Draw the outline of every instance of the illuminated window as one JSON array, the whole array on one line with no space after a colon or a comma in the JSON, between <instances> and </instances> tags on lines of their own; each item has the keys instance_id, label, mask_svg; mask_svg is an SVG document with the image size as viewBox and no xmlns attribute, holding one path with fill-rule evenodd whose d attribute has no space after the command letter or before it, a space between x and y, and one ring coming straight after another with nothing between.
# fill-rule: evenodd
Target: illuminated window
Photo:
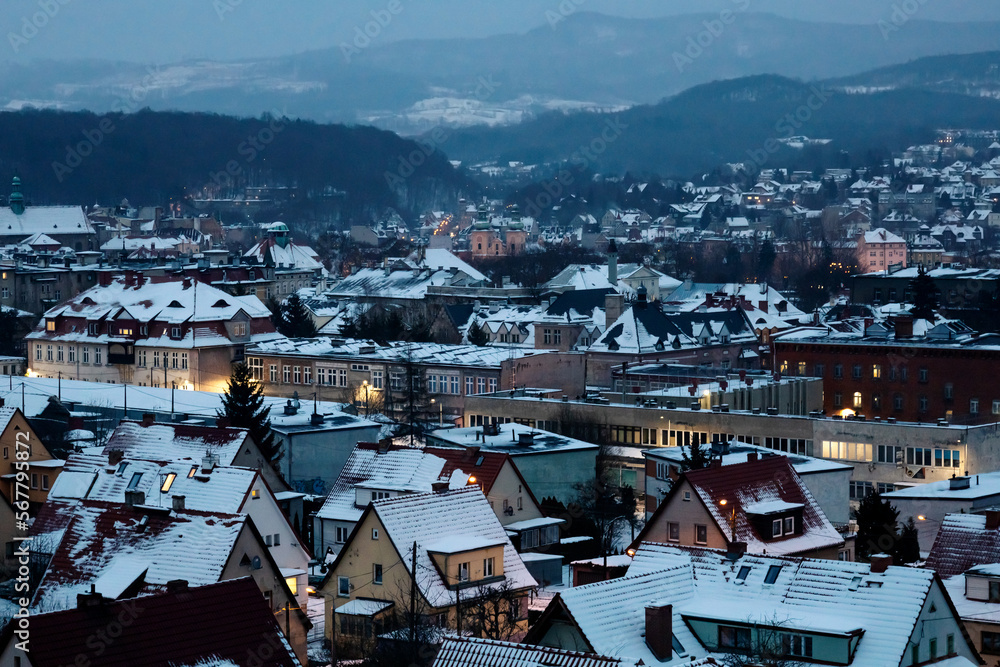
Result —
<instances>
[{"instance_id":1,"label":"illuminated window","mask_svg":"<svg viewBox=\"0 0 1000 667\"><path fill-rule=\"evenodd\" d=\"M853 397L853 407L856 409L862 409L862 396L861 392L854 392Z\"/></svg>"},{"instance_id":2,"label":"illuminated window","mask_svg":"<svg viewBox=\"0 0 1000 667\"><path fill-rule=\"evenodd\" d=\"M171 487L173 482L176 477L176 473L170 473L166 475L166 476L160 490L164 493L168 492Z\"/></svg>"},{"instance_id":3,"label":"illuminated window","mask_svg":"<svg viewBox=\"0 0 1000 667\"><path fill-rule=\"evenodd\" d=\"M50 332L54 332L56 329L56 324L55 320L47 320L46 323L46 330Z\"/></svg>"},{"instance_id":4,"label":"illuminated window","mask_svg":"<svg viewBox=\"0 0 1000 667\"><path fill-rule=\"evenodd\" d=\"M882 366L877 364L873 366L872 375L873 379L881 379L882 375Z\"/></svg>"},{"instance_id":5,"label":"illuminated window","mask_svg":"<svg viewBox=\"0 0 1000 667\"><path fill-rule=\"evenodd\" d=\"M289 577L285 579L285 581L289 588L293 596L297 595L297 577Z\"/></svg>"},{"instance_id":6,"label":"illuminated window","mask_svg":"<svg viewBox=\"0 0 1000 667\"><path fill-rule=\"evenodd\" d=\"M187 476L188 478L192 478L196 473L198 466L197 465L193 466L192 466Z\"/></svg>"}]
</instances>

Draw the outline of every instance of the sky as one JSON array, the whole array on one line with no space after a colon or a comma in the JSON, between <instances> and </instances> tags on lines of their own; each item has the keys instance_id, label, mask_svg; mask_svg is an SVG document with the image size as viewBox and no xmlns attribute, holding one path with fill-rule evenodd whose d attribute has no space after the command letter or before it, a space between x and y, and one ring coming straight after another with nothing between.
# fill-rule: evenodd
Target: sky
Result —
<instances>
[{"instance_id":1,"label":"sky","mask_svg":"<svg viewBox=\"0 0 1000 667\"><path fill-rule=\"evenodd\" d=\"M94 58L162 64L187 59L233 60L279 56L309 50L337 47L378 16L385 24L377 27L381 39L460 38L524 32L543 25L555 14L577 11L596 12L631 18L661 17L698 11L717 12L736 5L758 12L767 12L801 20L872 24L890 18L895 6L911 6L912 18L941 21L995 20L995 3L960 0L720 0L486 0L3 0L4 11L0 15L0 61L39 59L68 60Z\"/></svg>"}]
</instances>

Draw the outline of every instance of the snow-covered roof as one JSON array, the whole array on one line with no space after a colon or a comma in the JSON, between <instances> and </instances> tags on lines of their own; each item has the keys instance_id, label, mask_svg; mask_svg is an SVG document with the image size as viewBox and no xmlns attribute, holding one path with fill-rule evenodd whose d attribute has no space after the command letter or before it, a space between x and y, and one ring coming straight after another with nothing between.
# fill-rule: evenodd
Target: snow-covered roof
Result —
<instances>
[{"instance_id":1,"label":"snow-covered roof","mask_svg":"<svg viewBox=\"0 0 1000 667\"><path fill-rule=\"evenodd\" d=\"M403 259L388 259L388 270L381 268L362 269L331 287L326 294L336 297L422 299L430 286L481 286L487 284L488 278L476 269L445 249L426 249L422 262L414 256Z\"/></svg>"},{"instance_id":2,"label":"snow-covered roof","mask_svg":"<svg viewBox=\"0 0 1000 667\"><path fill-rule=\"evenodd\" d=\"M252 248L244 253L243 257L254 258L262 265L272 265L279 270L290 269L316 271L323 271L324 267L318 253L309 246L301 245L289 240L284 247L270 237L259 242Z\"/></svg>"},{"instance_id":3,"label":"snow-covered roof","mask_svg":"<svg viewBox=\"0 0 1000 667\"><path fill-rule=\"evenodd\" d=\"M953 483L949 479L906 487L882 495L892 501L899 499L943 500L969 500L985 498L996 495L1000 497L1000 472L993 472L968 476L969 485L964 488L951 488Z\"/></svg>"},{"instance_id":4,"label":"snow-covered roof","mask_svg":"<svg viewBox=\"0 0 1000 667\"><path fill-rule=\"evenodd\" d=\"M356 522L361 516L365 508L356 506L356 487L361 485L367 488L415 493L427 493L432 491L432 484L440 479L446 465L446 460L426 453L421 449L392 447L387 451L380 452L377 445L359 445L353 450L316 517L323 519ZM454 470L444 478L452 489L460 489L468 484L468 475L459 470Z\"/></svg>"},{"instance_id":5,"label":"snow-covered roof","mask_svg":"<svg viewBox=\"0 0 1000 667\"><path fill-rule=\"evenodd\" d=\"M413 542L417 542L417 566L418 572L417 583L424 597L432 607L446 607L453 603L455 596L435 565L428 551L432 544L448 536L462 536L472 539L486 538L504 546L504 577L515 590L537 587L536 583L519 557L489 503L477 485L465 488L441 493L406 495L372 502L372 506L394 546L398 554L411 554Z\"/></svg>"},{"instance_id":6,"label":"snow-covered roof","mask_svg":"<svg viewBox=\"0 0 1000 667\"><path fill-rule=\"evenodd\" d=\"M787 457L793 468L800 476L812 473L853 470L853 466L826 459L810 457L803 455L780 453ZM728 451L720 457L714 457L720 459L723 466L747 462L749 455L755 453L759 456L775 454L773 450L732 439L729 444ZM654 447L643 450L643 456L657 460L669 461L679 467L683 461L683 453L690 454L690 446L682 446L672 447Z\"/></svg>"},{"instance_id":7,"label":"snow-covered roof","mask_svg":"<svg viewBox=\"0 0 1000 667\"><path fill-rule=\"evenodd\" d=\"M104 448L105 455L114 450L121 450L126 458L160 462L192 461L200 463L208 450L217 457L221 465L231 465L250 436L246 429L158 423L146 425L132 421L122 421L109 438Z\"/></svg>"},{"instance_id":8,"label":"snow-covered roof","mask_svg":"<svg viewBox=\"0 0 1000 667\"><path fill-rule=\"evenodd\" d=\"M946 515L941 524L933 546L924 566L933 570L943 577L949 577L963 573L973 567L985 564L1000 563L1000 529L987 527L987 516L980 514L955 513Z\"/></svg>"},{"instance_id":9,"label":"snow-covered roof","mask_svg":"<svg viewBox=\"0 0 1000 667\"><path fill-rule=\"evenodd\" d=\"M48 610L76 606L76 594L88 592L91 584L100 580L107 588L138 586L143 593L164 589L168 581L184 579L193 587L219 581L236 541L246 522L246 516L188 511L148 511L108 502L84 501L78 505L35 595L34 603ZM129 582L121 579L127 575L135 575Z\"/></svg>"},{"instance_id":10,"label":"snow-covered roof","mask_svg":"<svg viewBox=\"0 0 1000 667\"><path fill-rule=\"evenodd\" d=\"M483 434L483 427L470 427L435 430L427 434L428 444L437 443L465 447L479 447L483 450L505 452L512 456L580 450L597 450L597 445L547 431L512 422L498 425L498 435ZM530 444L521 444L519 440L522 434L531 434Z\"/></svg>"},{"instance_id":11,"label":"snow-covered roof","mask_svg":"<svg viewBox=\"0 0 1000 667\"><path fill-rule=\"evenodd\" d=\"M599 655L538 646L533 646L473 637L445 637L433 663L433 667L484 667L488 666L521 667L630 667L636 663Z\"/></svg>"},{"instance_id":12,"label":"snow-covered roof","mask_svg":"<svg viewBox=\"0 0 1000 667\"><path fill-rule=\"evenodd\" d=\"M642 660L646 664L663 664L651 652L644 639L646 606L672 604L674 649L671 664L685 664L693 656L713 655L714 646L702 645L684 619L702 617L739 623L758 622L793 630L820 629L843 636L856 628L864 633L851 663L853 667L881 667L898 664L908 650L908 643L935 577L931 571L890 566L885 573L873 574L868 564L841 561L783 558L747 554L733 561L722 552L671 547L659 544L644 544L638 549L626 577L573 588L560 592L559 597L594 650L605 655ZM764 583L769 573L775 576L773 583Z\"/></svg>"},{"instance_id":13,"label":"snow-covered roof","mask_svg":"<svg viewBox=\"0 0 1000 667\"><path fill-rule=\"evenodd\" d=\"M905 244L905 240L901 237L883 228L878 228L864 233L864 241L868 244Z\"/></svg>"},{"instance_id":14,"label":"snow-covered roof","mask_svg":"<svg viewBox=\"0 0 1000 667\"><path fill-rule=\"evenodd\" d=\"M94 230L80 206L27 206L22 214L16 214L8 207L0 207L0 237L26 237L40 233L51 235L82 234L95 234Z\"/></svg>"}]
</instances>

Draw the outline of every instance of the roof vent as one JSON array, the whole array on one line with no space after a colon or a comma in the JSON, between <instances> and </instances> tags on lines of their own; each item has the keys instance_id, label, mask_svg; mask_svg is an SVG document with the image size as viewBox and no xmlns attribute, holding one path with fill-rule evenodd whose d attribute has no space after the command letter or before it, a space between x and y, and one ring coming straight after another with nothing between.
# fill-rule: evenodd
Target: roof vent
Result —
<instances>
[{"instance_id":1,"label":"roof vent","mask_svg":"<svg viewBox=\"0 0 1000 667\"><path fill-rule=\"evenodd\" d=\"M518 434L518 446L532 446L534 443L534 432L522 432Z\"/></svg>"},{"instance_id":2,"label":"roof vent","mask_svg":"<svg viewBox=\"0 0 1000 667\"><path fill-rule=\"evenodd\" d=\"M959 477L954 477L950 478L949 482L949 486L950 490L970 489L970 477L966 476L961 476Z\"/></svg>"},{"instance_id":3,"label":"roof vent","mask_svg":"<svg viewBox=\"0 0 1000 667\"><path fill-rule=\"evenodd\" d=\"M185 495L176 495L172 497L172 509L175 511L185 511Z\"/></svg>"},{"instance_id":4,"label":"roof vent","mask_svg":"<svg viewBox=\"0 0 1000 667\"><path fill-rule=\"evenodd\" d=\"M131 507L139 506L145 504L145 494L143 491L135 490L125 490L125 502L126 506Z\"/></svg>"}]
</instances>

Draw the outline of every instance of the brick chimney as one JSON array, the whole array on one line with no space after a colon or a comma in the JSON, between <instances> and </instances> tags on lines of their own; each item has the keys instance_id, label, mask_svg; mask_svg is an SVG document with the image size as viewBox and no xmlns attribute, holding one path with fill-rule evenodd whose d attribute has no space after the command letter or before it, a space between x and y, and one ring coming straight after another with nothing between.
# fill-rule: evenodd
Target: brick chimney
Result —
<instances>
[{"instance_id":1,"label":"brick chimney","mask_svg":"<svg viewBox=\"0 0 1000 667\"><path fill-rule=\"evenodd\" d=\"M143 413L141 425L145 428L154 424L156 420L156 417L154 413Z\"/></svg>"},{"instance_id":2,"label":"brick chimney","mask_svg":"<svg viewBox=\"0 0 1000 667\"><path fill-rule=\"evenodd\" d=\"M870 559L871 570L872 574L878 574L885 573L888 568L893 564L893 559L892 555L883 553L873 554Z\"/></svg>"},{"instance_id":3,"label":"brick chimney","mask_svg":"<svg viewBox=\"0 0 1000 667\"><path fill-rule=\"evenodd\" d=\"M433 494L434 493L443 493L449 490L449 481L436 481L431 484Z\"/></svg>"},{"instance_id":4,"label":"brick chimney","mask_svg":"<svg viewBox=\"0 0 1000 667\"><path fill-rule=\"evenodd\" d=\"M747 461L748 463L757 462L759 458L759 456L758 452L750 452L747 456Z\"/></svg>"},{"instance_id":5,"label":"brick chimney","mask_svg":"<svg viewBox=\"0 0 1000 667\"><path fill-rule=\"evenodd\" d=\"M668 661L672 656L672 604L656 606L646 606L645 611L645 642L658 661Z\"/></svg>"},{"instance_id":6,"label":"brick chimney","mask_svg":"<svg viewBox=\"0 0 1000 667\"><path fill-rule=\"evenodd\" d=\"M111 449L108 454L109 465L116 465L120 464L124 457L124 451L119 449Z\"/></svg>"},{"instance_id":7,"label":"brick chimney","mask_svg":"<svg viewBox=\"0 0 1000 667\"><path fill-rule=\"evenodd\" d=\"M913 325L914 319L911 313L900 313L893 320L895 336L896 339L904 339L913 337Z\"/></svg>"},{"instance_id":8,"label":"brick chimney","mask_svg":"<svg viewBox=\"0 0 1000 667\"><path fill-rule=\"evenodd\" d=\"M616 293L608 293L605 297L605 316L608 328L621 316L624 306L624 295Z\"/></svg>"},{"instance_id":9,"label":"brick chimney","mask_svg":"<svg viewBox=\"0 0 1000 667\"><path fill-rule=\"evenodd\" d=\"M986 530L997 530L1000 526L1000 511L996 510L989 510L985 512L986 520Z\"/></svg>"}]
</instances>

